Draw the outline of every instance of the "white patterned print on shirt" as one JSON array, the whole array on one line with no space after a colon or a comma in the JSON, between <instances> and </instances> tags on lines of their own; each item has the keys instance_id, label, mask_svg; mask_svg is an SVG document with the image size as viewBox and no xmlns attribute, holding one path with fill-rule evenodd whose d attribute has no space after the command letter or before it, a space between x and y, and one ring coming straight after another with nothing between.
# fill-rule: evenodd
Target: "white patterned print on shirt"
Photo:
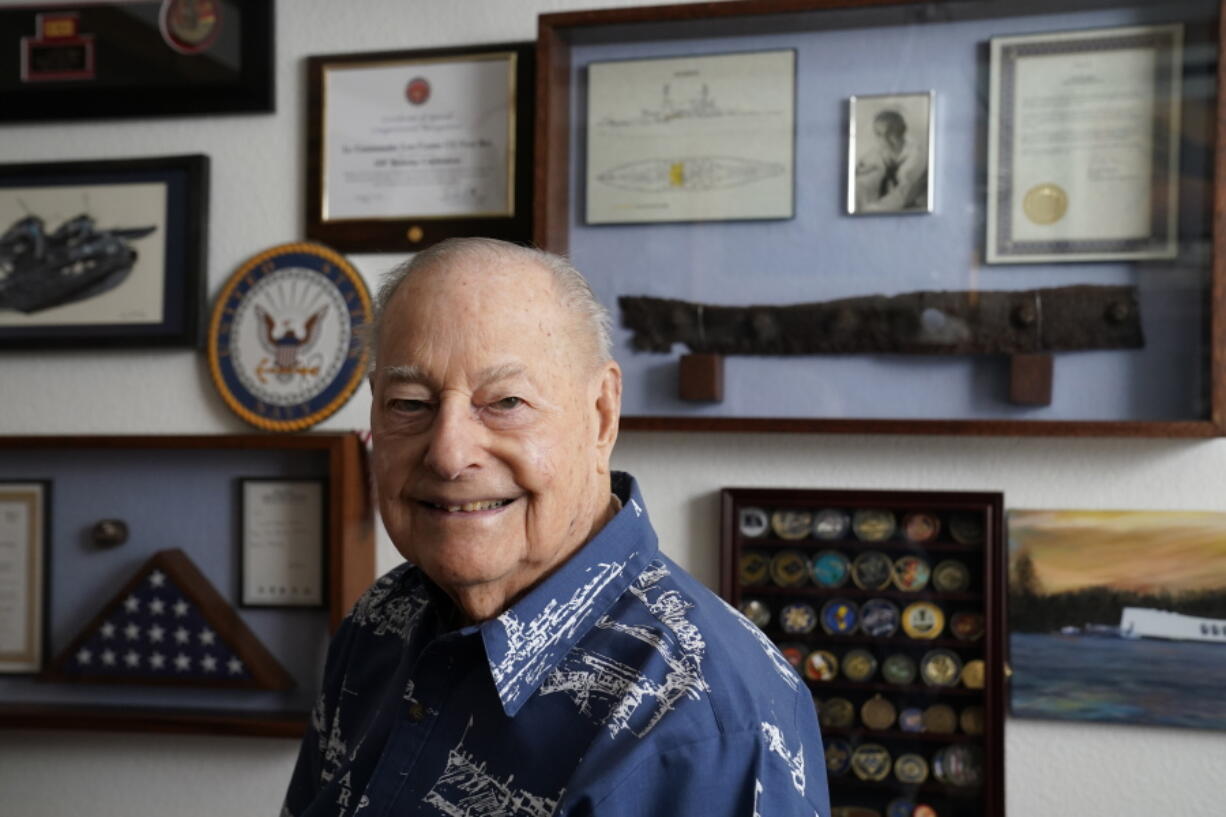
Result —
<instances>
[{"instance_id":1,"label":"white patterned print on shirt","mask_svg":"<svg viewBox=\"0 0 1226 817\"><path fill-rule=\"evenodd\" d=\"M772 663L777 673L789 686L793 691L797 689L800 679L799 675L780 652L778 648L761 629L721 598L727 609L742 626L757 640Z\"/></svg>"},{"instance_id":2,"label":"white patterned print on shirt","mask_svg":"<svg viewBox=\"0 0 1226 817\"><path fill-rule=\"evenodd\" d=\"M609 564L601 563L592 568L596 573L589 581L574 592L569 600L561 604L552 598L539 615L525 625L511 609L497 618L506 632L507 652L493 667L493 675L498 693L504 702L516 698L522 684L532 687L553 662L550 648L572 637L581 630L586 618L592 613L595 600L602 590L624 572L625 563Z\"/></svg>"},{"instance_id":3,"label":"white patterned print on shirt","mask_svg":"<svg viewBox=\"0 0 1226 817\"><path fill-rule=\"evenodd\" d=\"M459 743L449 752L445 769L423 801L449 817L550 817L554 812L565 790L560 790L553 799L512 787L513 773L502 779L489 772L485 761L480 761L463 747L464 734ZM470 719L468 725L470 729L474 721Z\"/></svg>"},{"instance_id":4,"label":"white patterned print on shirt","mask_svg":"<svg viewBox=\"0 0 1226 817\"><path fill-rule=\"evenodd\" d=\"M700 670L706 647L700 632L686 616L693 606L674 590L663 590L658 583L669 574L663 563L655 562L628 589L666 629L662 631L649 627L624 624L606 615L596 622L596 628L615 632L651 645L662 658L668 669L663 679L657 680L640 673L638 669L608 656L582 647L574 648L542 684L539 694L564 693L576 703L581 713L608 728L612 737L625 730L639 738L645 737L682 698L698 699L700 694L709 690Z\"/></svg>"},{"instance_id":5,"label":"white patterned print on shirt","mask_svg":"<svg viewBox=\"0 0 1226 817\"><path fill-rule=\"evenodd\" d=\"M406 595L388 599L389 595L396 591L400 573L384 575L361 596L349 615L355 625L365 628L374 628L374 635L383 635L390 632L399 636L403 641L408 642L417 626L422 614L429 604L429 597L424 587L415 587Z\"/></svg>"},{"instance_id":6,"label":"white patterned print on shirt","mask_svg":"<svg viewBox=\"0 0 1226 817\"><path fill-rule=\"evenodd\" d=\"M768 749L774 754L783 759L790 769L794 786L799 794L804 795L805 789L804 746L800 745L794 755L788 751L781 729L776 725L766 722L761 722L761 730L767 740Z\"/></svg>"}]
</instances>

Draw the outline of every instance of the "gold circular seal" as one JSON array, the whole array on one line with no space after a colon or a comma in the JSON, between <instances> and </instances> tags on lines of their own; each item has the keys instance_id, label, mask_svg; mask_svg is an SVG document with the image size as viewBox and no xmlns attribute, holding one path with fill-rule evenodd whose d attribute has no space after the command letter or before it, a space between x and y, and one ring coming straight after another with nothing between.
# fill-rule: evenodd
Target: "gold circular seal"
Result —
<instances>
[{"instance_id":1,"label":"gold circular seal","mask_svg":"<svg viewBox=\"0 0 1226 817\"><path fill-rule=\"evenodd\" d=\"M924 731L941 734L954 733L957 723L957 717L954 711L950 706L943 704L935 704L925 709L922 716Z\"/></svg>"},{"instance_id":2,"label":"gold circular seal","mask_svg":"<svg viewBox=\"0 0 1226 817\"><path fill-rule=\"evenodd\" d=\"M963 684L970 689L983 689L985 684L985 665L983 659L974 659L965 663L961 673L961 679Z\"/></svg>"},{"instance_id":3,"label":"gold circular seal","mask_svg":"<svg viewBox=\"0 0 1226 817\"><path fill-rule=\"evenodd\" d=\"M1023 201L1023 211L1032 222L1041 225L1053 224L1061 219L1066 213L1068 206L1068 197L1065 191L1058 185L1051 183L1042 183L1031 188L1025 195Z\"/></svg>"},{"instance_id":4,"label":"gold circular seal","mask_svg":"<svg viewBox=\"0 0 1226 817\"><path fill-rule=\"evenodd\" d=\"M878 694L862 705L860 712L862 721L868 728L876 730L885 730L894 724L897 714L895 707L890 701Z\"/></svg>"}]
</instances>

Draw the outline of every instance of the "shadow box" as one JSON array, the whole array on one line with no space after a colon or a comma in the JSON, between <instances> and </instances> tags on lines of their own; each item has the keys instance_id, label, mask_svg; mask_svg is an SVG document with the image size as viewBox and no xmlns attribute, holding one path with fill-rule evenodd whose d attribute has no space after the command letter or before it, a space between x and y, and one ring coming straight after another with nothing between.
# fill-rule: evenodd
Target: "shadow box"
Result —
<instances>
[{"instance_id":1,"label":"shadow box","mask_svg":"<svg viewBox=\"0 0 1226 817\"><path fill-rule=\"evenodd\" d=\"M971 0L928 2L857 0L736 1L544 14L539 21L534 235L539 246L569 255L613 314L615 352L625 374L623 424L628 429L1210 437L1226 432L1222 256L1220 172L1219 1Z\"/></svg>"},{"instance_id":2,"label":"shadow box","mask_svg":"<svg viewBox=\"0 0 1226 817\"><path fill-rule=\"evenodd\" d=\"M0 663L0 727L196 733L294 737L304 733L313 704L330 634L374 577L373 529L364 444L353 434L314 433L291 435L0 437L0 544L0 584L0 654L23 644L39 659L24 665ZM38 520L17 501L37 488L45 510ZM42 552L41 572L27 555Z\"/></svg>"},{"instance_id":3,"label":"shadow box","mask_svg":"<svg viewBox=\"0 0 1226 817\"><path fill-rule=\"evenodd\" d=\"M721 491L721 595L762 629L809 685L821 721L833 815L937 814L941 817L1004 815L1003 733L1006 673L1005 570L1003 539L1003 496L999 493L766 489L727 488Z\"/></svg>"}]
</instances>

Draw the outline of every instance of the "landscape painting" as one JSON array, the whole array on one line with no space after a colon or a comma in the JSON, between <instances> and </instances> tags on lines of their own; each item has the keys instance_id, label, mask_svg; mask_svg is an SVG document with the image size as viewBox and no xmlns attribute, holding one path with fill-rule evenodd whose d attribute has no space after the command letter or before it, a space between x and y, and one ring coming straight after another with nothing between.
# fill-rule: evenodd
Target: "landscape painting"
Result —
<instances>
[{"instance_id":1,"label":"landscape painting","mask_svg":"<svg viewBox=\"0 0 1226 817\"><path fill-rule=\"evenodd\" d=\"M1014 716L1217 729L1226 729L1226 696L1222 695L1222 679L1226 677L1226 512L1015 510L1008 513L1011 711Z\"/></svg>"}]
</instances>

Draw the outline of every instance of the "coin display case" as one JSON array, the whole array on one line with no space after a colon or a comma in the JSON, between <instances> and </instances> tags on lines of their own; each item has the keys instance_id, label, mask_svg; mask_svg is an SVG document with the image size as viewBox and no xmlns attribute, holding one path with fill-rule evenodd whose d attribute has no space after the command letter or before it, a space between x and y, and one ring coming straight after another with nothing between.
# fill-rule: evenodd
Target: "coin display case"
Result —
<instances>
[{"instance_id":1,"label":"coin display case","mask_svg":"<svg viewBox=\"0 0 1226 817\"><path fill-rule=\"evenodd\" d=\"M1003 494L987 493L724 488L721 494L721 594L766 633L810 686L822 727L834 817L1000 817L1004 814L1003 731L1006 648Z\"/></svg>"}]
</instances>

